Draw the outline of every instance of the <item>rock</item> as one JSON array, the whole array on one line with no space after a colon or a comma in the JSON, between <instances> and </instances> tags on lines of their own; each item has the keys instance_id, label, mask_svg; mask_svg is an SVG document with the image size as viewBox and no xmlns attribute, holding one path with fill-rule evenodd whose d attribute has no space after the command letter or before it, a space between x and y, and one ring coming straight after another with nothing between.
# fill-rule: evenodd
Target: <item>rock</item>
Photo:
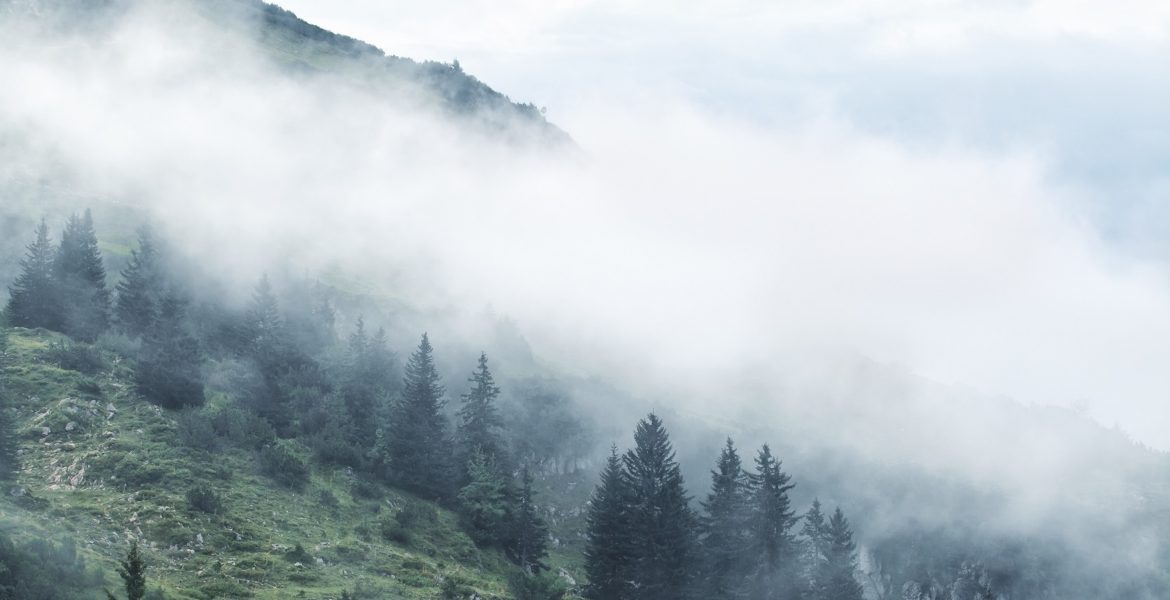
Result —
<instances>
[{"instance_id":1,"label":"rock","mask_svg":"<svg viewBox=\"0 0 1170 600\"><path fill-rule=\"evenodd\" d=\"M195 543L199 546L203 546L204 544L204 539L202 533L198 533L195 538Z\"/></svg>"},{"instance_id":2,"label":"rock","mask_svg":"<svg viewBox=\"0 0 1170 600\"><path fill-rule=\"evenodd\" d=\"M107 405L105 409L108 413L116 413L117 411L116 407L111 403L107 403Z\"/></svg>"},{"instance_id":3,"label":"rock","mask_svg":"<svg viewBox=\"0 0 1170 600\"><path fill-rule=\"evenodd\" d=\"M322 566L325 565L325 561L320 557L316 557L315 560L315 564Z\"/></svg>"},{"instance_id":4,"label":"rock","mask_svg":"<svg viewBox=\"0 0 1170 600\"><path fill-rule=\"evenodd\" d=\"M41 429L41 433L42 437L47 437L51 432L50 428L46 426L42 426Z\"/></svg>"},{"instance_id":5,"label":"rock","mask_svg":"<svg viewBox=\"0 0 1170 600\"><path fill-rule=\"evenodd\" d=\"M558 574L567 584L570 587L575 587L577 584L576 580L564 569L560 567Z\"/></svg>"},{"instance_id":6,"label":"rock","mask_svg":"<svg viewBox=\"0 0 1170 600\"><path fill-rule=\"evenodd\" d=\"M64 450L71 451L76 449L76 444L75 444L71 442L66 442L62 447Z\"/></svg>"},{"instance_id":7,"label":"rock","mask_svg":"<svg viewBox=\"0 0 1170 600\"><path fill-rule=\"evenodd\" d=\"M77 427L77 423L73 421L69 421L66 425L65 427L65 431L70 432L74 431Z\"/></svg>"},{"instance_id":8,"label":"rock","mask_svg":"<svg viewBox=\"0 0 1170 600\"><path fill-rule=\"evenodd\" d=\"M304 565L300 562L295 562L293 566L297 568L304 568Z\"/></svg>"}]
</instances>

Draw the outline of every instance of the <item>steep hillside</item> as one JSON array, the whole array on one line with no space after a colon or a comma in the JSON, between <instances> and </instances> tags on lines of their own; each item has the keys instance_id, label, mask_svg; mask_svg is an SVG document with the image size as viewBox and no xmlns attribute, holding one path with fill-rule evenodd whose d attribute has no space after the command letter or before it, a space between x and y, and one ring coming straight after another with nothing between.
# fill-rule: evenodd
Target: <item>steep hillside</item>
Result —
<instances>
[{"instance_id":1,"label":"steep hillside","mask_svg":"<svg viewBox=\"0 0 1170 600\"><path fill-rule=\"evenodd\" d=\"M354 476L350 470L315 465L307 483L297 491L277 482L281 473L263 474L258 452L239 447L206 431L191 431L202 423L144 402L132 391L127 360L108 350L75 350L74 366L90 373L61 367L62 355L53 349L63 338L41 331L14 330L10 336L10 355L4 377L18 416L21 468L14 494L0 499L2 528L17 540L72 538L89 564L106 569L108 586L115 587L111 566L125 553L129 539L142 539L150 567L149 581L175 598L338 598L344 589L360 598L436 598L447 589L458 598L474 593L485 599L505 597L506 562L497 552L477 550L449 512L418 498ZM228 409L229 397L215 393L204 410L213 415ZM206 446L220 445L212 455Z\"/></svg>"}]
</instances>

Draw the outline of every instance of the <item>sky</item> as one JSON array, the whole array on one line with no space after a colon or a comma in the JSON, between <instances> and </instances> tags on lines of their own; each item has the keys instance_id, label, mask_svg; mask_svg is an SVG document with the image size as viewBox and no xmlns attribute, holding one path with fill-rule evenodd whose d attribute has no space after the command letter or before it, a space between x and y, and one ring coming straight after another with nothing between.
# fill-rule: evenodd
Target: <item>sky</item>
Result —
<instances>
[{"instance_id":1,"label":"sky","mask_svg":"<svg viewBox=\"0 0 1170 600\"><path fill-rule=\"evenodd\" d=\"M0 40L0 70L15 85L0 87L0 121L18 123L75 168L123 195L152 195L190 245L222 256L247 289L263 269L263 256L238 240L264 240L317 267L337 256L378 271L393 263L414 262L413 287L420 298L466 306L486 306L516 321L542 360L636 383L634 392L686 393L718 407L721 383L733 378L775 393L765 382L833 370L806 366L856 355L945 384L1028 403L1074 406L1154 447L1170 449L1170 124L1170 6L1152 2L674 2L401 2L288 0L283 5L310 21L411 58L450 61L520 102L533 102L578 142L582 161L507 158L438 123L401 113L336 81L291 81L249 60L247 52L205 30L186 37L181 26L199 27L153 3L99 46Z\"/></svg>"},{"instance_id":2,"label":"sky","mask_svg":"<svg viewBox=\"0 0 1170 600\"><path fill-rule=\"evenodd\" d=\"M630 157L625 148L671 149L625 170L632 186L647 185L643 197L676 195L677 203L632 200L622 223L665 241L645 247L689 252L700 273L723 273L698 289L666 282L648 297L691 296L686 305L724 313L707 334L727 342L765 336L823 340L819 333L842 332L833 342L937 380L1031 403L1075 406L1155 447L1170 447L1170 194L1170 4L1153 1L784 1L595 1L414 2L286 0L282 5L313 22L373 43L391 54L461 63L464 69L519 101L533 101L595 157ZM635 314L609 315L600 322L630 322ZM738 322L726 315L730 307L746 316ZM735 300L709 293L712 287L726 290Z\"/></svg>"}]
</instances>

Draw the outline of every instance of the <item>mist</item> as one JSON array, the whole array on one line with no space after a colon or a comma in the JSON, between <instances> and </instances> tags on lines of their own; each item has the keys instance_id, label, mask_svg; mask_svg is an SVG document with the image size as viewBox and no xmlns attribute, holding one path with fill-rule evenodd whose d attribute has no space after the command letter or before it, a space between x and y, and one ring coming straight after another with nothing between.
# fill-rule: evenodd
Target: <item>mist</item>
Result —
<instances>
[{"instance_id":1,"label":"mist","mask_svg":"<svg viewBox=\"0 0 1170 600\"><path fill-rule=\"evenodd\" d=\"M116 216L142 213L188 259L223 285L211 292L242 306L263 273L283 283L319 280L373 300L383 311L367 317L405 335L391 342L404 355L420 331L438 332L435 342L462 340L443 361L470 366L476 350L496 351L501 323L520 338L540 369L583 380L599 377L638 403L582 392L619 446L645 407L707 424L679 426L697 487L724 436L733 435L746 447L771 440L788 449L843 447L870 462L900 464L1004 492L994 527L1019 531L1070 500L1060 485L1075 479L1085 441L1102 436L1094 421L1117 429L1118 456L1093 456L1095 484L1124 496L1131 440L1161 451L1170 449L1170 292L1165 257L1118 242L1087 207L1100 200L1101 187L1059 174L1070 166L1064 154L1040 143L976 144L961 135L931 142L870 126L828 103L803 103L797 119L765 119L652 82L630 95L621 86L599 89L548 111L573 142L553 147L518 127L506 142L465 119L429 108L425 90L387 97L379 87L337 73L290 70L270 60L247 30L226 30L205 10L177 1L136 3L96 32L35 27L18 17L0 19L0 155L10 204L58 198L44 209L53 216L88 205L98 209L99 226L127 231ZM904 516L896 506L873 506L859 530L877 533ZM1027 425L1051 410L1072 425L1036 430ZM797 456L785 463L799 474L816 470ZM1159 552L1154 545L1132 549L1136 562ZM496 46L485 42L471 51L472 63Z\"/></svg>"}]
</instances>

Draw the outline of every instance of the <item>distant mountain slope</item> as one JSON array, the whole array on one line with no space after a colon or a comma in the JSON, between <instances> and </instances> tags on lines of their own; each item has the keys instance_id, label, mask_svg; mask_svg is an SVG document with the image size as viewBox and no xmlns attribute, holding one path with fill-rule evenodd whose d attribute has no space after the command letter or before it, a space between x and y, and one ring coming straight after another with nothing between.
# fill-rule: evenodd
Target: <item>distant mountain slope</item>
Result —
<instances>
[{"instance_id":1,"label":"distant mountain slope","mask_svg":"<svg viewBox=\"0 0 1170 600\"><path fill-rule=\"evenodd\" d=\"M6 13L33 17L45 24L78 32L104 29L139 7L193 10L223 30L241 33L256 42L272 62L291 73L326 74L337 75L385 96L390 101L409 102L457 117L509 142L561 148L573 144L567 134L547 121L535 104L516 102L461 69L458 65L412 59L388 54L371 44L332 32L307 22L281 7L258 0L0 0L0 16Z\"/></svg>"}]
</instances>

